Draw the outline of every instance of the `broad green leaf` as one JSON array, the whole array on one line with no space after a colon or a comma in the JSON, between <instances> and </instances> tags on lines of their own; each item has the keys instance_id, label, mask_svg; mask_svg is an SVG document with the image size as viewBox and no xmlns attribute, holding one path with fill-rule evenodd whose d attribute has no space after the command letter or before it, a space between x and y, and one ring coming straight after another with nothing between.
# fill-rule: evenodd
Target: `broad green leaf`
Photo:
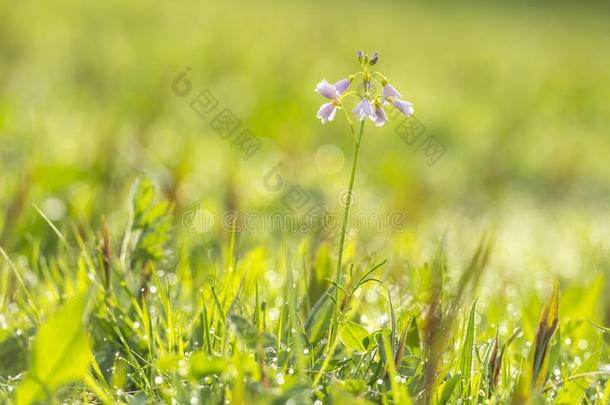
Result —
<instances>
[{"instance_id":1,"label":"broad green leaf","mask_svg":"<svg viewBox=\"0 0 610 405\"><path fill-rule=\"evenodd\" d=\"M577 379L572 379L567 381L555 399L554 403L561 404L580 404L587 389L590 385L586 378L579 378ZM578 367L574 370L571 377L596 370L600 357L600 353L596 352L590 356Z\"/></svg>"},{"instance_id":2,"label":"broad green leaf","mask_svg":"<svg viewBox=\"0 0 610 405\"><path fill-rule=\"evenodd\" d=\"M358 324L350 321L342 325L340 332L340 337L344 345L352 350L363 352L368 350L366 343L369 334L365 328Z\"/></svg>"},{"instance_id":3,"label":"broad green leaf","mask_svg":"<svg viewBox=\"0 0 610 405\"><path fill-rule=\"evenodd\" d=\"M455 374L442 384L439 388L441 394L436 403L439 404L447 404L460 378L460 374Z\"/></svg>"},{"instance_id":4,"label":"broad green leaf","mask_svg":"<svg viewBox=\"0 0 610 405\"><path fill-rule=\"evenodd\" d=\"M383 343L383 336L389 337L391 334L391 330L387 328L383 328L373 333L374 340L379 350L379 354L382 364L386 364L388 360L388 353ZM392 362L393 360L392 353L389 352L390 357Z\"/></svg>"},{"instance_id":5,"label":"broad green leaf","mask_svg":"<svg viewBox=\"0 0 610 405\"><path fill-rule=\"evenodd\" d=\"M190 358L190 375L196 379L199 379L212 374L222 374L227 368L228 364L227 360L220 358L215 358L210 356L206 353L200 351L192 354Z\"/></svg>"},{"instance_id":6,"label":"broad green leaf","mask_svg":"<svg viewBox=\"0 0 610 405\"><path fill-rule=\"evenodd\" d=\"M48 398L62 385L83 379L87 372L92 358L88 336L84 324L86 297L84 294L69 301L40 326L33 344L31 366L24 379L18 387L16 395L16 405L29 404L39 399Z\"/></svg>"},{"instance_id":7,"label":"broad green leaf","mask_svg":"<svg viewBox=\"0 0 610 405\"><path fill-rule=\"evenodd\" d=\"M313 345L323 338L326 333L327 333L334 309L334 303L330 296L334 297L335 285L326 291L318 300L309 314L304 325L309 343Z\"/></svg>"},{"instance_id":8,"label":"broad green leaf","mask_svg":"<svg viewBox=\"0 0 610 405\"><path fill-rule=\"evenodd\" d=\"M334 382L328 386L327 390L330 401L329 402L333 404L343 404L360 405L364 405L373 404L373 403L360 396L356 396L355 394L351 392L349 388L340 382Z\"/></svg>"},{"instance_id":9,"label":"broad green leaf","mask_svg":"<svg viewBox=\"0 0 610 405\"><path fill-rule=\"evenodd\" d=\"M27 369L27 337L23 335L19 336L15 335L9 335L7 338L0 342L0 376L15 376L23 372Z\"/></svg>"}]
</instances>

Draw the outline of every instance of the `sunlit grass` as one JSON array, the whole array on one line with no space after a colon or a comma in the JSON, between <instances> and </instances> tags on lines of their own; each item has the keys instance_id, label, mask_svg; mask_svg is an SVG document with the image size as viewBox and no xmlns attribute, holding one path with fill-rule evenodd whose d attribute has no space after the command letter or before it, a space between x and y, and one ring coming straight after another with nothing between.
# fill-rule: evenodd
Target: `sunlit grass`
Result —
<instances>
[{"instance_id":1,"label":"sunlit grass","mask_svg":"<svg viewBox=\"0 0 610 405\"><path fill-rule=\"evenodd\" d=\"M608 341L610 320L609 165L610 69L608 14L605 4L537 6L518 4L467 4L415 5L384 1L373 4L357 2L189 2L179 5L112 2L1 3L0 10L0 402L81 403L402 403L610 403ZM306 191L311 203L329 206L340 217L354 149L348 124L321 127L315 117L320 97L311 91L321 77L339 77L357 48L381 51L385 72L416 106L419 121L448 148L445 156L432 167L389 126L365 134L341 271L337 272L340 220L335 232L254 231L202 223L201 212L256 214L263 219L284 208L283 196L294 185ZM171 81L189 65L194 92L207 89L264 143L261 151L247 160L190 108L188 99L172 93ZM355 230L355 222L370 209L383 218L396 211L405 215L398 229ZM270 192L263 178L278 165L285 188ZM335 160L321 163L315 159L320 150L333 150Z\"/></svg>"}]
</instances>

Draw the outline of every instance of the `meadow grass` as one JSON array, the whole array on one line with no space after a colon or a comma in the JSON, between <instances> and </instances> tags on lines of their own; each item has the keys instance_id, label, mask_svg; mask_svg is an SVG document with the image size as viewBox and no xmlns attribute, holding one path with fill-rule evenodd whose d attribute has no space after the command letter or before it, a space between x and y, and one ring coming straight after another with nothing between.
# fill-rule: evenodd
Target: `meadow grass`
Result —
<instances>
[{"instance_id":1,"label":"meadow grass","mask_svg":"<svg viewBox=\"0 0 610 405\"><path fill-rule=\"evenodd\" d=\"M483 238L457 280L448 278L444 241L439 242L431 259L409 270L415 283L409 288L410 302L397 308L382 274L386 259L348 257L347 274L339 283L323 280L332 265L327 248L302 245L297 252L286 250L271 255L260 249L239 252L236 232L231 232L214 257L199 256L167 265L172 240L170 204L155 197L153 186L145 180L132 185L129 225L120 244L109 239L107 228L94 230L75 229L64 235L40 212L61 242L52 261L38 260L40 278L35 286L26 281L27 273L2 250L7 271L2 281L3 297L11 297L8 314L2 316L2 396L21 405L32 401L82 403L314 403L376 402L387 403L535 403L539 402L607 404L610 397L607 368L599 369L608 348L603 335L609 331L586 316L561 315L578 312L574 305L595 305L602 293L601 279L586 290L567 290L570 299L561 306L559 281L549 284L546 303L524 302L519 310L513 304L491 300L483 307L476 299L478 285L493 250L493 239ZM370 290L382 295L376 304L384 310L385 320L379 329L363 323ZM338 339L332 339L334 303L338 296ZM279 289L268 274L271 267L286 280ZM489 322L491 310L501 314L497 324ZM522 319L516 319L510 311L522 311Z\"/></svg>"},{"instance_id":2,"label":"meadow grass","mask_svg":"<svg viewBox=\"0 0 610 405\"><path fill-rule=\"evenodd\" d=\"M0 2L0 403L170 403L321 404L366 403L500 404L511 403L610 404L610 311L609 186L610 53L605 52L610 34L607 7L604 3L538 5L441 2L430 5L352 2L196 2L160 5L112 0L101 3ZM398 136L393 124L365 134L344 248L340 248L341 202L350 173L355 141L347 125L320 126L315 117L320 97L311 91L320 78L338 79L357 48L380 51L385 71L414 105L427 134L435 134L448 149L439 162L429 167L425 156ZM338 229L321 233L283 228L245 229L242 222L206 223L209 212L257 213L257 218L271 219L293 185L307 191L310 203L330 206L337 214ZM245 161L231 142L221 138L189 105L191 99L172 92L172 81L188 66L194 95L205 88L264 142L262 150ZM354 229L369 209L385 218L395 210L406 215L394 229ZM277 168L285 187L279 192L263 187L271 168ZM330 145L340 155L318 160L320 147Z\"/></svg>"}]
</instances>

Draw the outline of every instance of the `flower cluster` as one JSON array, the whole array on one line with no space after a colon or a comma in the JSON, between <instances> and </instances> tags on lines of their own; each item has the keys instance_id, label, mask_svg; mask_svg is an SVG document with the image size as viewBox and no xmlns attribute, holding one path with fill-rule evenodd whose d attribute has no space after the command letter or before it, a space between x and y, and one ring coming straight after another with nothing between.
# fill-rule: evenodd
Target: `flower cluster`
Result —
<instances>
[{"instance_id":1,"label":"flower cluster","mask_svg":"<svg viewBox=\"0 0 610 405\"><path fill-rule=\"evenodd\" d=\"M411 116L414 112L413 104L402 99L401 95L380 72L371 72L370 68L378 62L379 56L376 51L370 58L361 49L358 53L358 59L363 70L331 85L325 78L316 86L315 91L330 100L320 107L317 116L323 124L333 120L338 109L345 109L345 99L349 96L357 97L359 101L352 111L360 122L368 117L378 126L383 126L388 120L385 110L385 106L393 106L406 116ZM357 77L361 78L361 85L355 90L347 91ZM351 119L347 116L349 123Z\"/></svg>"}]
</instances>

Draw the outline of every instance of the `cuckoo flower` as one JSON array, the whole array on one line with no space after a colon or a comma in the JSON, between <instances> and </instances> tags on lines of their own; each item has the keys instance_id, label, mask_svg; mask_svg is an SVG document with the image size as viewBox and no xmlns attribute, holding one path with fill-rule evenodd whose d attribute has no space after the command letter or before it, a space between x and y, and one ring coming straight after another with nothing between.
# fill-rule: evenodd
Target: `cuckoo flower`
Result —
<instances>
[{"instance_id":1,"label":"cuckoo flower","mask_svg":"<svg viewBox=\"0 0 610 405\"><path fill-rule=\"evenodd\" d=\"M371 120L375 121L376 117L375 112L372 105L372 102L364 98L356 105L356 106L352 111L358 118L358 120L362 121L368 116Z\"/></svg>"},{"instance_id":2,"label":"cuckoo flower","mask_svg":"<svg viewBox=\"0 0 610 405\"><path fill-rule=\"evenodd\" d=\"M383 85L382 96L385 102L390 103L406 116L411 116L414 112L413 104L409 102L402 100L401 94L389 83L385 82Z\"/></svg>"},{"instance_id":3,"label":"cuckoo flower","mask_svg":"<svg viewBox=\"0 0 610 405\"><path fill-rule=\"evenodd\" d=\"M345 116L355 139L355 150L352 167L339 242L335 278L333 323L329 330L327 350L331 351L337 338L341 316L340 315L342 301L340 294L346 290L340 286L343 280L342 275L342 262L349 211L351 206L358 158L367 116L379 127L383 126L388 120L384 107L389 103L408 117L414 113L413 104L403 100L399 92L390 84L383 74L371 71L372 67L376 67L380 60L378 52L373 53L371 57L362 51L358 51L358 60L361 67L360 71L334 84L322 80L314 90L331 101L320 106L317 116L323 124L334 119L337 109L344 109L348 101L348 97L352 96L356 99L352 112L360 123L358 131L355 127L351 115L346 112ZM358 78L358 86L352 86L352 90L346 91L356 77ZM320 369L314 381L319 381L325 369Z\"/></svg>"},{"instance_id":4,"label":"cuckoo flower","mask_svg":"<svg viewBox=\"0 0 610 405\"><path fill-rule=\"evenodd\" d=\"M375 110L374 112L376 117L375 118L375 125L379 127L384 125L387 121L387 116L383 108L382 104L378 101L376 101L375 104Z\"/></svg>"},{"instance_id":5,"label":"cuckoo flower","mask_svg":"<svg viewBox=\"0 0 610 405\"><path fill-rule=\"evenodd\" d=\"M337 108L341 108L341 97L345 92L349 86L351 81L348 79L341 80L332 85L324 78L316 87L315 91L321 95L331 100L330 102L322 105L319 110L317 116L324 125L328 121L333 121Z\"/></svg>"}]
</instances>

